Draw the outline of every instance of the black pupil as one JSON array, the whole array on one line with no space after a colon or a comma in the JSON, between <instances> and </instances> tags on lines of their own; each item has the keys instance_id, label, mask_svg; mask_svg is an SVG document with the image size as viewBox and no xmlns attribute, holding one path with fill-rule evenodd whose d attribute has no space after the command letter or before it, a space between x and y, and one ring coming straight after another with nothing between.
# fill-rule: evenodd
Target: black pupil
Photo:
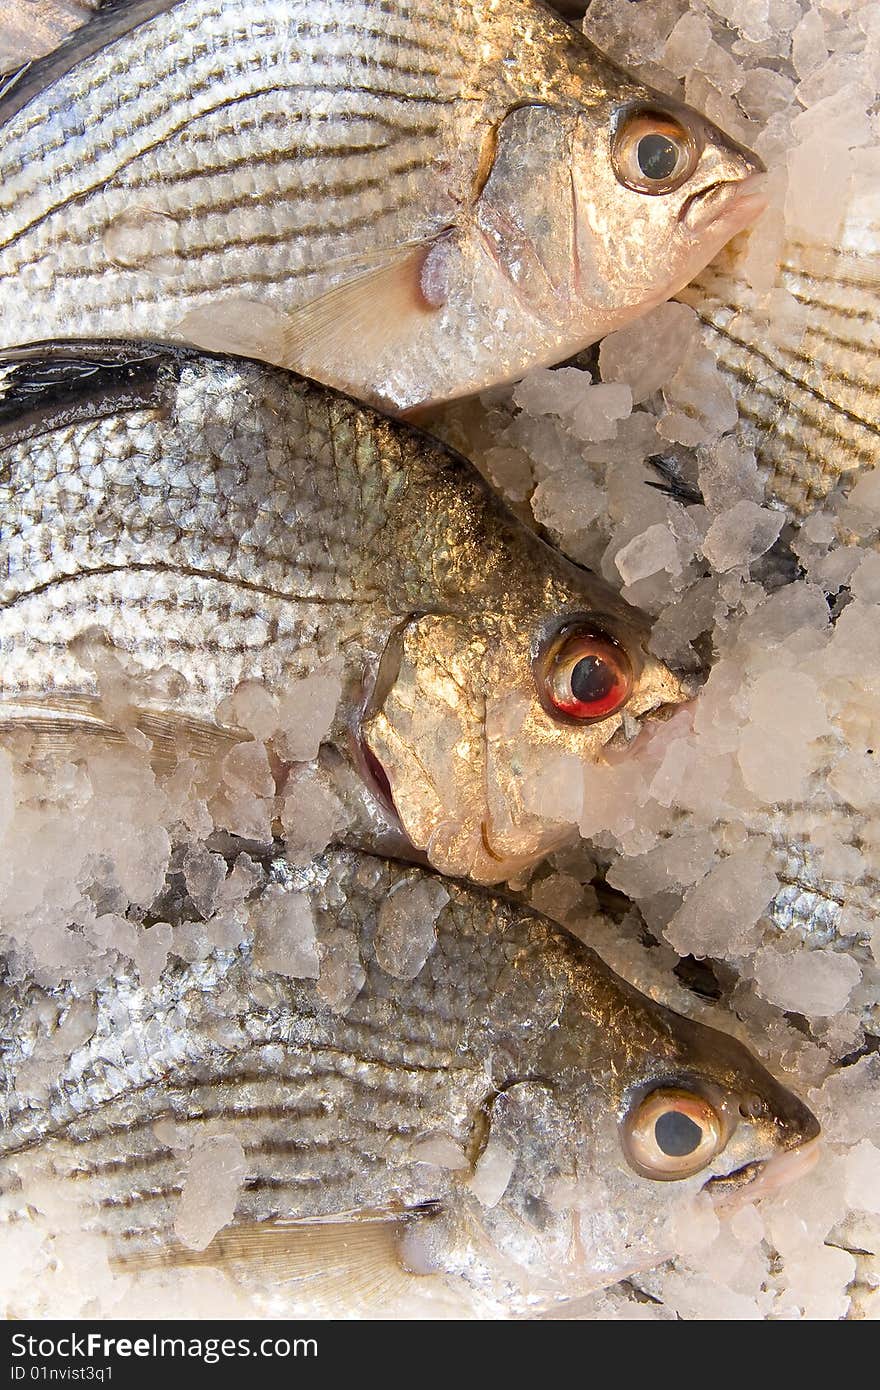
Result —
<instances>
[{"instance_id":1,"label":"black pupil","mask_svg":"<svg viewBox=\"0 0 880 1390\"><path fill-rule=\"evenodd\" d=\"M702 1138L702 1131L699 1125L679 1111L671 1110L661 1115L655 1123L654 1131L656 1141L662 1152L671 1157L682 1157L693 1153L698 1147Z\"/></svg>"},{"instance_id":2,"label":"black pupil","mask_svg":"<svg viewBox=\"0 0 880 1390\"><path fill-rule=\"evenodd\" d=\"M640 169L646 178L659 181L670 177L675 171L678 161L678 147L669 137L659 134L647 134L639 142L637 148L637 158Z\"/></svg>"},{"instance_id":3,"label":"black pupil","mask_svg":"<svg viewBox=\"0 0 880 1390\"><path fill-rule=\"evenodd\" d=\"M606 699L615 686L615 674L609 663L594 655L589 655L582 658L574 665L571 675L571 688L574 698L583 703L590 704Z\"/></svg>"}]
</instances>

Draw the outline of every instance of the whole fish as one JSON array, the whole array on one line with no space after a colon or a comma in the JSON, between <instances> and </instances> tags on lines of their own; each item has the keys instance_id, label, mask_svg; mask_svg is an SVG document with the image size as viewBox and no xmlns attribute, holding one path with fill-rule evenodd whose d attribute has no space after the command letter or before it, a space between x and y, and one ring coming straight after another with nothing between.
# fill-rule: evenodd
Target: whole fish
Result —
<instances>
[{"instance_id":1,"label":"whole fish","mask_svg":"<svg viewBox=\"0 0 880 1390\"><path fill-rule=\"evenodd\" d=\"M637 82L608 61L560 18L528 0L468 0L465 4L388 0L252 0L244 24L238 0L143 0L98 16L61 49L11 82L0 105L0 346L43 338L143 336L172 338L270 360L398 410L465 394L567 356L680 289L762 206L759 160L699 114Z\"/></svg>"},{"instance_id":2,"label":"whole fish","mask_svg":"<svg viewBox=\"0 0 880 1390\"><path fill-rule=\"evenodd\" d=\"M442 870L496 883L536 860L572 834L553 784L638 730L639 718L687 699L688 687L647 651L646 620L595 577L564 559L516 520L470 464L425 435L279 369L167 346L73 343L0 354L0 644L0 709L4 727L108 729L119 715L102 700L95 641L123 661L136 660L144 677L135 719L220 742L240 728L227 697L255 681L282 693L319 672L341 698L328 740L346 753L381 800L395 808L409 841ZM306 761L318 747L289 755Z\"/></svg>"},{"instance_id":3,"label":"whole fish","mask_svg":"<svg viewBox=\"0 0 880 1390\"><path fill-rule=\"evenodd\" d=\"M615 976L593 952L547 919L489 892L369 855L334 850L304 870L273 860L254 900L254 929L238 949L217 951L196 965L172 961L152 987L139 986L122 966L91 994L8 981L2 990L5 1027L3 1165L6 1220L26 1220L30 1183L60 1186L83 1237L103 1232L124 1270L159 1264L213 1263L277 1286L286 1277L296 1312L340 1313L326 1295L334 1267L344 1261L343 1309L364 1314L379 1281L382 1306L424 1280L458 1289L473 1316L516 1316L551 1307L675 1253L673 1224L707 1200L726 1205L750 1199L809 1167L819 1126L810 1111L733 1038L660 1007ZM282 903L299 923L297 959L269 955L259 915L267 903ZM72 1050L58 1035L76 1008L83 1016ZM211 1213L211 1182L227 1191L228 1211ZM209 1245L219 1225L234 1224Z\"/></svg>"}]
</instances>

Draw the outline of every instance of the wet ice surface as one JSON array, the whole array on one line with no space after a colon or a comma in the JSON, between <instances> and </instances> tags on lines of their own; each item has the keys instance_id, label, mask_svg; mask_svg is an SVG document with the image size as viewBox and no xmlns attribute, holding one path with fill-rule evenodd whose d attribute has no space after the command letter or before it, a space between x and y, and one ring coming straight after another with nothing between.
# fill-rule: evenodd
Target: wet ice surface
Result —
<instances>
[{"instance_id":1,"label":"wet ice surface","mask_svg":"<svg viewBox=\"0 0 880 1390\"><path fill-rule=\"evenodd\" d=\"M721 1222L708 1209L681 1231L677 1259L587 1299L571 1314L588 1318L771 1319L877 1317L880 1279L880 1076L878 999L880 832L880 474L867 468L809 505L788 506L742 429L742 405L690 305L671 303L607 339L586 367L536 373L511 390L449 412L442 425L520 510L526 509L572 556L598 570L655 618L654 651L706 681L697 699L619 759L583 773L561 763L530 792L568 809L583 837L539 869L525 889L534 907L569 924L647 994L740 1036L818 1113L826 1132L822 1162L797 1184ZM122 958L142 982L155 981L171 956L195 963L250 938L267 966L293 978L315 978L328 1005L344 1012L364 981L347 932L318 944L306 902L268 892L251 901L261 877L253 856L280 830L292 863L306 862L339 832L344 809L309 763L331 723L339 691L336 673L324 667L280 695L248 685L223 715L252 738L211 758L157 770L136 728L121 749L82 747L65 760L10 740L0 758L2 933L13 971L75 982L80 997L21 1080L38 1097L91 1027L90 987ZM758 346L792 344L803 310L775 273L784 240L876 250L874 222L880 215L874 103L880 62L880 5L800 0L665 0L638 6L593 0L585 28L602 46L662 88L682 93L763 155L772 169L773 207L739 249L736 274L758 294ZM35 1220L9 1228L4 1298L13 1315L161 1315L252 1312L254 1306L221 1274L202 1268L140 1286L111 1270L101 1246L89 1244L70 1199L49 1186L34 1195ZM241 1175L239 1157L222 1129L190 1154L177 1225L182 1243L199 1250L231 1216ZM429 954L443 890L414 889L389 899L378 936L387 971L411 979ZM503 1192L513 1158L500 1140L471 1175L473 1190L488 1208ZM597 912L596 875L635 904L615 929ZM425 1160L458 1168L463 1156L448 1136L426 1140ZM126 680L105 669L102 692L125 728ZM220 829L250 845L230 859L210 839ZM183 886L196 912L181 921L167 883ZM806 470L795 443L785 446L792 475ZM85 1262L90 1277L72 1282L64 1272Z\"/></svg>"}]
</instances>

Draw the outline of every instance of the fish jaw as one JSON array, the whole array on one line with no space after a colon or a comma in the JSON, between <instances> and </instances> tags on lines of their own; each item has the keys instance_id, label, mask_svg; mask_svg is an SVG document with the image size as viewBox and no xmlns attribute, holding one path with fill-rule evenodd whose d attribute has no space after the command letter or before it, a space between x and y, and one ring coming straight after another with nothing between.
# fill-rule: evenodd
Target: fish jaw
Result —
<instances>
[{"instance_id":1,"label":"fish jaw","mask_svg":"<svg viewBox=\"0 0 880 1390\"><path fill-rule=\"evenodd\" d=\"M703 1188L719 1212L727 1216L744 1205L761 1199L778 1191L811 1172L820 1158L822 1150L819 1134L768 1159L755 1161L734 1170L729 1174L710 1179Z\"/></svg>"},{"instance_id":2,"label":"fish jaw","mask_svg":"<svg viewBox=\"0 0 880 1390\"><path fill-rule=\"evenodd\" d=\"M722 180L692 197L682 212L682 223L694 236L710 232L716 236L724 238L722 245L751 224L767 207L769 198L766 177L763 172L756 172L741 180Z\"/></svg>"}]
</instances>

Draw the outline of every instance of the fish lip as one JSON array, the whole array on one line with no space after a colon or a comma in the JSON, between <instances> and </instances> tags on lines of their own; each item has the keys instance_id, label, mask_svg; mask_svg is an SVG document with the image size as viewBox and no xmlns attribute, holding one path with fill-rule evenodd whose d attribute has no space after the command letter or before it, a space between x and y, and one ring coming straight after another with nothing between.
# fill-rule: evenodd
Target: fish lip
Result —
<instances>
[{"instance_id":1,"label":"fish lip","mask_svg":"<svg viewBox=\"0 0 880 1390\"><path fill-rule=\"evenodd\" d=\"M726 1197L756 1182L765 1171L770 1160L752 1160L729 1173L716 1176L707 1180L702 1189L711 1196Z\"/></svg>"},{"instance_id":2,"label":"fish lip","mask_svg":"<svg viewBox=\"0 0 880 1390\"><path fill-rule=\"evenodd\" d=\"M483 818L480 822L480 841L487 856L492 862L502 867L507 877L522 871L558 849L563 847L568 838L564 829L559 832L559 839L545 845L538 852L524 851L518 853L511 851L499 851L492 844L491 819Z\"/></svg>"},{"instance_id":3,"label":"fish lip","mask_svg":"<svg viewBox=\"0 0 880 1390\"><path fill-rule=\"evenodd\" d=\"M730 235L743 228L756 218L767 206L766 175L760 170L743 178L721 179L690 195L682 207L678 221L693 234L702 234L725 221L730 221L732 228Z\"/></svg>"},{"instance_id":4,"label":"fish lip","mask_svg":"<svg viewBox=\"0 0 880 1390\"><path fill-rule=\"evenodd\" d=\"M818 1160L821 1152L820 1138L818 1134L767 1159L750 1161L730 1173L711 1178L703 1186L702 1191L720 1203L736 1198L741 1194L749 1198L757 1199L798 1178L809 1172Z\"/></svg>"}]
</instances>

